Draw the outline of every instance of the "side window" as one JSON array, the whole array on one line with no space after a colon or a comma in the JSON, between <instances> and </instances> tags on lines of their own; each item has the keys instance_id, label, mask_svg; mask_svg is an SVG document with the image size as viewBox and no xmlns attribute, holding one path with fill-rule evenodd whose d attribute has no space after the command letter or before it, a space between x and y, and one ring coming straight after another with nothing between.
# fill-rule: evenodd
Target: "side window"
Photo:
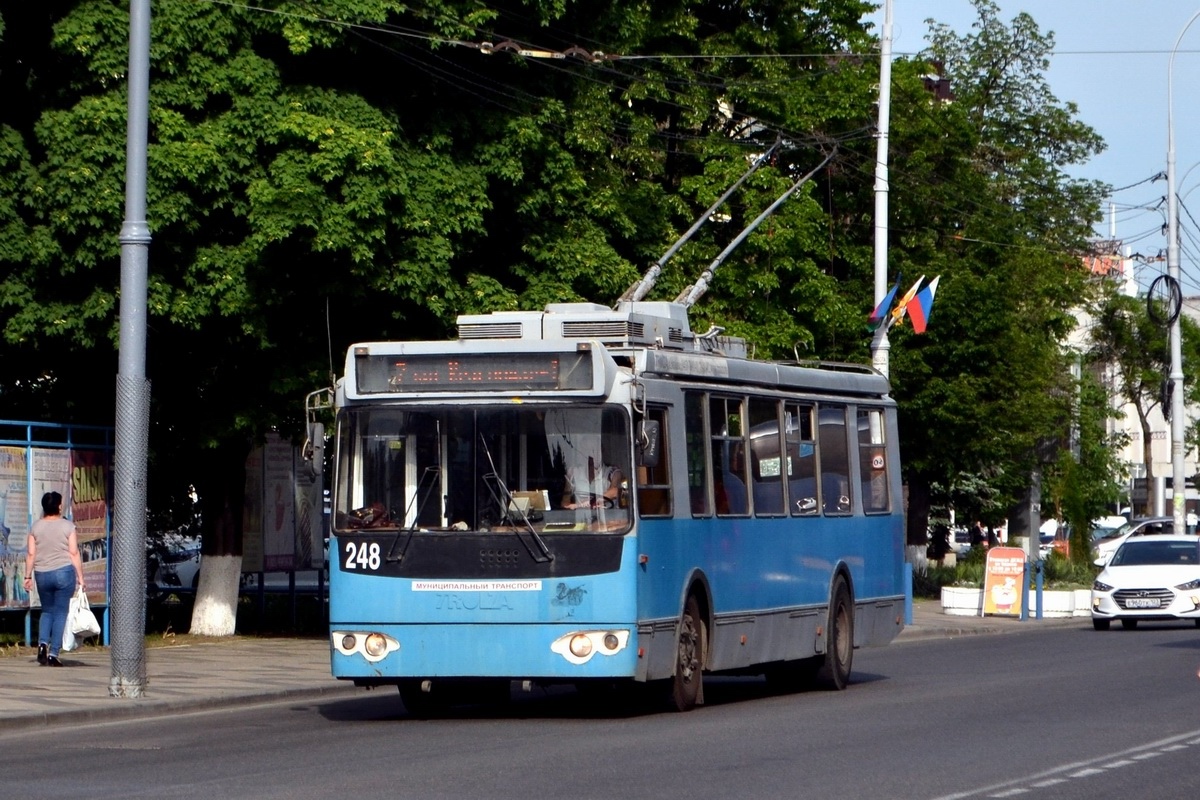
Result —
<instances>
[{"instance_id":1,"label":"side window","mask_svg":"<svg viewBox=\"0 0 1200 800\"><path fill-rule=\"evenodd\" d=\"M852 504L846 419L846 407L838 405L823 405L819 408L818 423L819 473L821 477L821 496L823 512L827 515L842 515L852 513Z\"/></svg>"},{"instance_id":2,"label":"side window","mask_svg":"<svg viewBox=\"0 0 1200 800\"><path fill-rule=\"evenodd\" d=\"M816 446L814 424L814 409L812 405L788 403L785 408L785 437L786 441L789 509L792 516L813 515L818 514L818 486L816 464Z\"/></svg>"},{"instance_id":3,"label":"side window","mask_svg":"<svg viewBox=\"0 0 1200 800\"><path fill-rule=\"evenodd\" d=\"M885 418L883 409L873 408L858 408L857 413L857 426L859 445L859 465L861 480L861 495L865 513L880 513L889 511L888 474L888 465L886 453L885 426Z\"/></svg>"},{"instance_id":4,"label":"side window","mask_svg":"<svg viewBox=\"0 0 1200 800\"><path fill-rule=\"evenodd\" d=\"M743 403L741 398L709 396L709 423L715 508L718 515L744 515L749 513L746 448Z\"/></svg>"},{"instance_id":5,"label":"side window","mask_svg":"<svg viewBox=\"0 0 1200 800\"><path fill-rule=\"evenodd\" d=\"M706 453L706 436L704 422L704 394L697 392L686 392L684 397L685 405L685 416L684 423L687 460L687 477L690 508L694 516L711 516L712 508L708 491L708 459Z\"/></svg>"},{"instance_id":6,"label":"side window","mask_svg":"<svg viewBox=\"0 0 1200 800\"><path fill-rule=\"evenodd\" d=\"M636 462L636 478L639 515L644 516L671 516L673 512L669 463L669 453L668 418L666 409L652 407L647 410L645 420L652 424L644 427L639 423L635 428ZM654 453L653 457L646 457L646 453ZM652 434L657 441L648 440ZM645 435L646 442L639 439Z\"/></svg>"},{"instance_id":7,"label":"side window","mask_svg":"<svg viewBox=\"0 0 1200 800\"><path fill-rule=\"evenodd\" d=\"M750 446L749 468L751 481L754 512L760 516L780 516L784 514L784 482L783 451L779 418L779 401L767 398L751 398L749 402Z\"/></svg>"}]
</instances>

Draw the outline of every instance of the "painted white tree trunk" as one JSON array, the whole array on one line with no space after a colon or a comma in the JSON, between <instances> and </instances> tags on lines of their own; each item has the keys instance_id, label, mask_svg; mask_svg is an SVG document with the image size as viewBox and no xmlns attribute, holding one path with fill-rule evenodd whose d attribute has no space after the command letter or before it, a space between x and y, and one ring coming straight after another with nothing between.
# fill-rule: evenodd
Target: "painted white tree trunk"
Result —
<instances>
[{"instance_id":1,"label":"painted white tree trunk","mask_svg":"<svg viewBox=\"0 0 1200 800\"><path fill-rule=\"evenodd\" d=\"M191 634L209 636L232 636L235 632L236 615L242 559L239 555L203 556L191 623Z\"/></svg>"}]
</instances>

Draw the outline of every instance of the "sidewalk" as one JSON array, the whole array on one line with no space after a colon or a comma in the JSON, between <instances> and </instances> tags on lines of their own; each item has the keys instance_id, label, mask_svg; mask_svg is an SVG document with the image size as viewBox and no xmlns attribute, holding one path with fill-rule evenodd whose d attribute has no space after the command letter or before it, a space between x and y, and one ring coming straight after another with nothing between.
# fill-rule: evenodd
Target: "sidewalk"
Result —
<instances>
[{"instance_id":1,"label":"sidewalk","mask_svg":"<svg viewBox=\"0 0 1200 800\"><path fill-rule=\"evenodd\" d=\"M360 689L331 677L328 640L314 638L306 639L232 637L224 639L146 649L147 677L143 698L113 698L108 695L113 672L108 648L88 647L62 655L63 668L39 667L34 649L27 649L27 655L0 658L0 733L34 726L169 714L182 711L231 706L293 697L352 696ZM1050 618L1023 622L1015 618L950 616L942 614L938 601L920 599L913 604L913 623L899 635L897 642L1089 625L1087 618Z\"/></svg>"},{"instance_id":2,"label":"sidewalk","mask_svg":"<svg viewBox=\"0 0 1200 800\"><path fill-rule=\"evenodd\" d=\"M291 697L310 697L358 691L350 684L331 677L328 640L309 639L232 637L195 643L146 648L147 679L142 698L113 698L108 695L113 672L109 648L87 647L60 655L63 668L42 667L36 663L36 649L27 649L27 655L0 658L0 733L23 727L169 714L180 711L246 704Z\"/></svg>"}]
</instances>

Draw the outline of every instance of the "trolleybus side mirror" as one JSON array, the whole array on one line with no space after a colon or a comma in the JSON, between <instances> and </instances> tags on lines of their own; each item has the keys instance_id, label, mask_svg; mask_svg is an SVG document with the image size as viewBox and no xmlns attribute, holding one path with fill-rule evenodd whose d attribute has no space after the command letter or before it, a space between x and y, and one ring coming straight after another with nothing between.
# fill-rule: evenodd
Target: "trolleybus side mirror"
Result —
<instances>
[{"instance_id":1,"label":"trolleybus side mirror","mask_svg":"<svg viewBox=\"0 0 1200 800\"><path fill-rule=\"evenodd\" d=\"M639 425L636 447L636 460L637 466L643 466L653 468L658 465L661 442L659 421L655 420L643 419Z\"/></svg>"},{"instance_id":2,"label":"trolleybus side mirror","mask_svg":"<svg viewBox=\"0 0 1200 800\"><path fill-rule=\"evenodd\" d=\"M323 473L325 442L325 436L324 425L319 422L309 422L307 426L307 439L303 452L303 456L308 462L310 473L314 479L319 481Z\"/></svg>"}]
</instances>

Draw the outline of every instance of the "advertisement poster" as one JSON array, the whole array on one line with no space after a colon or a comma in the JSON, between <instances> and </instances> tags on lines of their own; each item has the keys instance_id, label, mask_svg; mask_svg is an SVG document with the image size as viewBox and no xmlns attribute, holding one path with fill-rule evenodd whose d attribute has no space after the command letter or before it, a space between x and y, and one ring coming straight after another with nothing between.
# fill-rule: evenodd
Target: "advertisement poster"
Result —
<instances>
[{"instance_id":1,"label":"advertisement poster","mask_svg":"<svg viewBox=\"0 0 1200 800\"><path fill-rule=\"evenodd\" d=\"M269 439L263 449L264 466L263 471L263 568L268 571L289 571L296 568L296 532L294 508L294 478L293 469L294 449L290 443L274 437Z\"/></svg>"},{"instance_id":2,"label":"advertisement poster","mask_svg":"<svg viewBox=\"0 0 1200 800\"><path fill-rule=\"evenodd\" d=\"M1022 548L1006 547L993 547L988 552L986 561L983 594L983 614L1014 616L1020 616L1022 609L1022 584L1025 574L1025 552Z\"/></svg>"},{"instance_id":3,"label":"advertisement poster","mask_svg":"<svg viewBox=\"0 0 1200 800\"><path fill-rule=\"evenodd\" d=\"M27 608L30 601L29 595L24 589L26 543L30 521L30 511L28 491L28 475L25 449L17 447L0 447L0 609Z\"/></svg>"},{"instance_id":4,"label":"advertisement poster","mask_svg":"<svg viewBox=\"0 0 1200 800\"><path fill-rule=\"evenodd\" d=\"M294 473L296 477L294 489L294 504L296 519L297 568L307 569L320 567L323 562L324 535L322 528L322 506L321 487L317 484L311 471L301 457L298 449L293 448L294 458Z\"/></svg>"},{"instance_id":5,"label":"advertisement poster","mask_svg":"<svg viewBox=\"0 0 1200 800\"><path fill-rule=\"evenodd\" d=\"M248 456L246 463L246 482L243 515L243 551L242 572L259 572L264 569L263 532L263 448L254 448Z\"/></svg>"},{"instance_id":6,"label":"advertisement poster","mask_svg":"<svg viewBox=\"0 0 1200 800\"><path fill-rule=\"evenodd\" d=\"M84 580L90 604L108 605L107 588L109 533L109 514L110 454L102 451L52 451L58 456L66 456L70 467L71 516L75 524L84 573ZM34 450L35 463L39 451Z\"/></svg>"}]
</instances>

